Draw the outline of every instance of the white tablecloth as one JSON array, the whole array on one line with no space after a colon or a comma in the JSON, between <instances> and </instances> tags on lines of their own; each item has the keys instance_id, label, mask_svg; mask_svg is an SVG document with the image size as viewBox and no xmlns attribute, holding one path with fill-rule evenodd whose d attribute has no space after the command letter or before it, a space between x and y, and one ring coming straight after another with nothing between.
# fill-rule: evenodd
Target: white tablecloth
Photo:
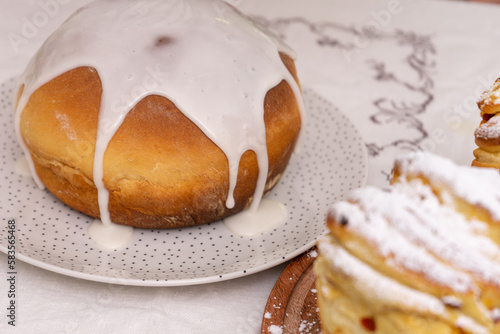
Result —
<instances>
[{"instance_id":1,"label":"white tablecloth","mask_svg":"<svg viewBox=\"0 0 500 334\"><path fill-rule=\"evenodd\" d=\"M369 152L369 184L386 185L394 157L412 150L425 149L451 158L460 164L470 164L474 147L473 132L479 121L476 101L479 93L500 76L500 7L451 1L383 0L379 1L305 0L232 0L233 4L249 14L256 16L282 36L298 53L297 65L303 86L311 88L338 106L360 130ZM204 285L160 288L123 286L92 282L56 274L24 263L17 263L17 327L7 326L7 256L0 253L0 271L5 273L0 280L0 333L259 333L267 297L286 264L256 274L228 281ZM74 10L89 0L2 0L0 7L0 82L19 75L30 57L49 34Z\"/></svg>"}]
</instances>

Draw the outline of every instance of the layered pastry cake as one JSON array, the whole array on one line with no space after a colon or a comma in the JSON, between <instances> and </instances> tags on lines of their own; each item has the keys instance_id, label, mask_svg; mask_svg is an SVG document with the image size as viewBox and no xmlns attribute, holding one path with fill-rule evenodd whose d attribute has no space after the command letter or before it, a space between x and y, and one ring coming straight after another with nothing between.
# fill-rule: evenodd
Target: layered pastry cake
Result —
<instances>
[{"instance_id":1,"label":"layered pastry cake","mask_svg":"<svg viewBox=\"0 0 500 334\"><path fill-rule=\"evenodd\" d=\"M346 200L333 205L327 216L328 234L318 240L319 255L314 264L317 281L318 300L323 333L364 333L427 333L500 333L500 176L496 170L457 165L441 157L424 153L415 153L400 158L395 162L393 182L390 187L383 188L367 187L354 191Z\"/></svg>"},{"instance_id":2,"label":"layered pastry cake","mask_svg":"<svg viewBox=\"0 0 500 334\"><path fill-rule=\"evenodd\" d=\"M500 118L498 115L500 112L500 79L498 79L491 87L482 94L478 102L478 106L480 110L481 122L475 133L475 141L478 147L474 152L475 158L472 163L473 166L484 167L490 167L500 169Z\"/></svg>"},{"instance_id":3,"label":"layered pastry cake","mask_svg":"<svg viewBox=\"0 0 500 334\"><path fill-rule=\"evenodd\" d=\"M16 130L37 181L62 201L77 210L106 222L148 228L176 228L212 222L249 208L257 207L261 198L276 184L284 172L297 140L303 119L302 99L292 50L273 35L224 2L215 0L182 0L174 1L152 0L98 0L80 9L51 35L31 61L21 78L16 115Z\"/></svg>"}]
</instances>

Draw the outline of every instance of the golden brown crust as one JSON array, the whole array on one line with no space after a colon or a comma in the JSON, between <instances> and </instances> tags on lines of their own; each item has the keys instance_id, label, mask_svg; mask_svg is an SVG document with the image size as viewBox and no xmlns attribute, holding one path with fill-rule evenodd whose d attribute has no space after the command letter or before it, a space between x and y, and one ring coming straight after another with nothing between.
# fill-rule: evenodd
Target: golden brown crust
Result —
<instances>
[{"instance_id":1,"label":"golden brown crust","mask_svg":"<svg viewBox=\"0 0 500 334\"><path fill-rule=\"evenodd\" d=\"M497 79L491 87L483 93L477 104L480 110L480 115L482 119L479 126L474 133L475 137L475 142L479 149L475 150L474 154L476 158L472 163L473 166L490 168L491 167L500 169L498 149L500 145L500 137L498 134L498 124L500 109L500 79Z\"/></svg>"},{"instance_id":2,"label":"golden brown crust","mask_svg":"<svg viewBox=\"0 0 500 334\"><path fill-rule=\"evenodd\" d=\"M500 169L500 147L496 146L492 146L488 147L481 147L474 150L473 153L475 158L472 163L472 166L488 168L493 168Z\"/></svg>"},{"instance_id":3,"label":"golden brown crust","mask_svg":"<svg viewBox=\"0 0 500 334\"><path fill-rule=\"evenodd\" d=\"M130 112L108 146L104 159L104 183L110 194L109 211L114 222L143 228L168 228L190 226L218 220L246 208L251 202L258 174L255 152L246 152L241 159L236 189L234 194L236 203L233 209L227 209L225 203L228 192L228 164L224 153L211 141L166 98L158 96L148 96L138 103ZM45 84L32 95L21 115L21 134L32 155L36 170L41 180L52 193L68 205L92 217L99 217L96 188L93 182L93 161L99 109L102 90L98 74L93 68L81 67L67 72ZM283 173L293 150L301 125L299 108L293 92L286 82L282 82L267 93L265 101L265 118L269 164L269 170L266 187L267 192L275 185ZM296 70L293 62L287 55L282 55L283 61L296 80Z\"/></svg>"}]
</instances>

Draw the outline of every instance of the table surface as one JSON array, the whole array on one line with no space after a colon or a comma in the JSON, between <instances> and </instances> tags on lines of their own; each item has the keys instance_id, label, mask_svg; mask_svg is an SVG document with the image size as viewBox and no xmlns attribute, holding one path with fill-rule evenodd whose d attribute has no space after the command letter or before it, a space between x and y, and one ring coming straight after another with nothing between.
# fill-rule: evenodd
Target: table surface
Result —
<instances>
[{"instance_id":1,"label":"table surface","mask_svg":"<svg viewBox=\"0 0 500 334\"><path fill-rule=\"evenodd\" d=\"M368 184L379 186L387 184L394 158L408 151L427 150L446 156L461 164L470 164L474 147L473 132L479 121L479 115L475 102L479 94L500 75L500 64L497 60L500 53L500 6L459 1L402 1L282 0L228 0L249 15L258 17L294 48L299 56L297 65L302 85L312 89L336 105L360 131L368 152ZM17 264L18 278L16 289L16 328L7 325L7 256L0 253L0 270L6 274L0 281L0 332L5 333L252 333L259 333L267 298L286 263L259 273L223 282L181 287L141 287L116 285L87 281L50 272L21 262ZM30 58L48 35L75 10L90 0L3 0L0 15L0 83L18 76ZM27 35L24 26L37 19L43 19L44 12L46 19ZM25 36L19 43L12 43L12 35Z\"/></svg>"}]
</instances>

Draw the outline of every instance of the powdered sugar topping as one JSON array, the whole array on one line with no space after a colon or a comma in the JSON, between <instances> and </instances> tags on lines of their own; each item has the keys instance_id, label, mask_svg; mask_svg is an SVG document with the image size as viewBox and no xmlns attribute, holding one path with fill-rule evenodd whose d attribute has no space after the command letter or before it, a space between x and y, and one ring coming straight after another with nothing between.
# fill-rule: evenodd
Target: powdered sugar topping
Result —
<instances>
[{"instance_id":1,"label":"powdered sugar topping","mask_svg":"<svg viewBox=\"0 0 500 334\"><path fill-rule=\"evenodd\" d=\"M381 305L383 304L389 308L393 307L398 309L411 310L421 313L427 314L431 313L444 318L447 314L445 306L440 300L434 297L407 287L379 273L349 253L340 246L330 243L326 237L321 237L318 241L318 246L321 254L327 258L334 271L348 276L357 290L360 291L365 298L372 298L378 300Z\"/></svg>"},{"instance_id":2,"label":"powdered sugar topping","mask_svg":"<svg viewBox=\"0 0 500 334\"><path fill-rule=\"evenodd\" d=\"M500 136L500 117L496 116L494 116L486 122L482 124L476 129L474 135L475 133L476 138L485 139L483 140L499 138Z\"/></svg>"},{"instance_id":3,"label":"powdered sugar topping","mask_svg":"<svg viewBox=\"0 0 500 334\"><path fill-rule=\"evenodd\" d=\"M491 169L455 165L451 160L439 156L421 152L407 154L396 160L396 164L402 174L422 175L432 183L448 188L451 193L456 197L460 198L487 211L494 219L500 221L500 180L497 170Z\"/></svg>"},{"instance_id":4,"label":"powdered sugar topping","mask_svg":"<svg viewBox=\"0 0 500 334\"><path fill-rule=\"evenodd\" d=\"M449 265L445 265L429 250L422 246L420 242L435 243L432 231L418 225L418 221L408 209L408 200L402 200L392 192L388 193L374 188L364 188L362 192L355 192L352 198L357 203L339 202L332 207L330 214L334 216L336 221L340 221L341 217L349 217L349 223L343 228L352 230L366 240L371 245L375 247L377 253L384 258L390 258L393 266L400 269L419 273L425 276L431 281L444 287L448 287L453 290L465 292L473 289L473 282L467 274L463 273ZM427 238L433 241L426 241Z\"/></svg>"}]
</instances>

